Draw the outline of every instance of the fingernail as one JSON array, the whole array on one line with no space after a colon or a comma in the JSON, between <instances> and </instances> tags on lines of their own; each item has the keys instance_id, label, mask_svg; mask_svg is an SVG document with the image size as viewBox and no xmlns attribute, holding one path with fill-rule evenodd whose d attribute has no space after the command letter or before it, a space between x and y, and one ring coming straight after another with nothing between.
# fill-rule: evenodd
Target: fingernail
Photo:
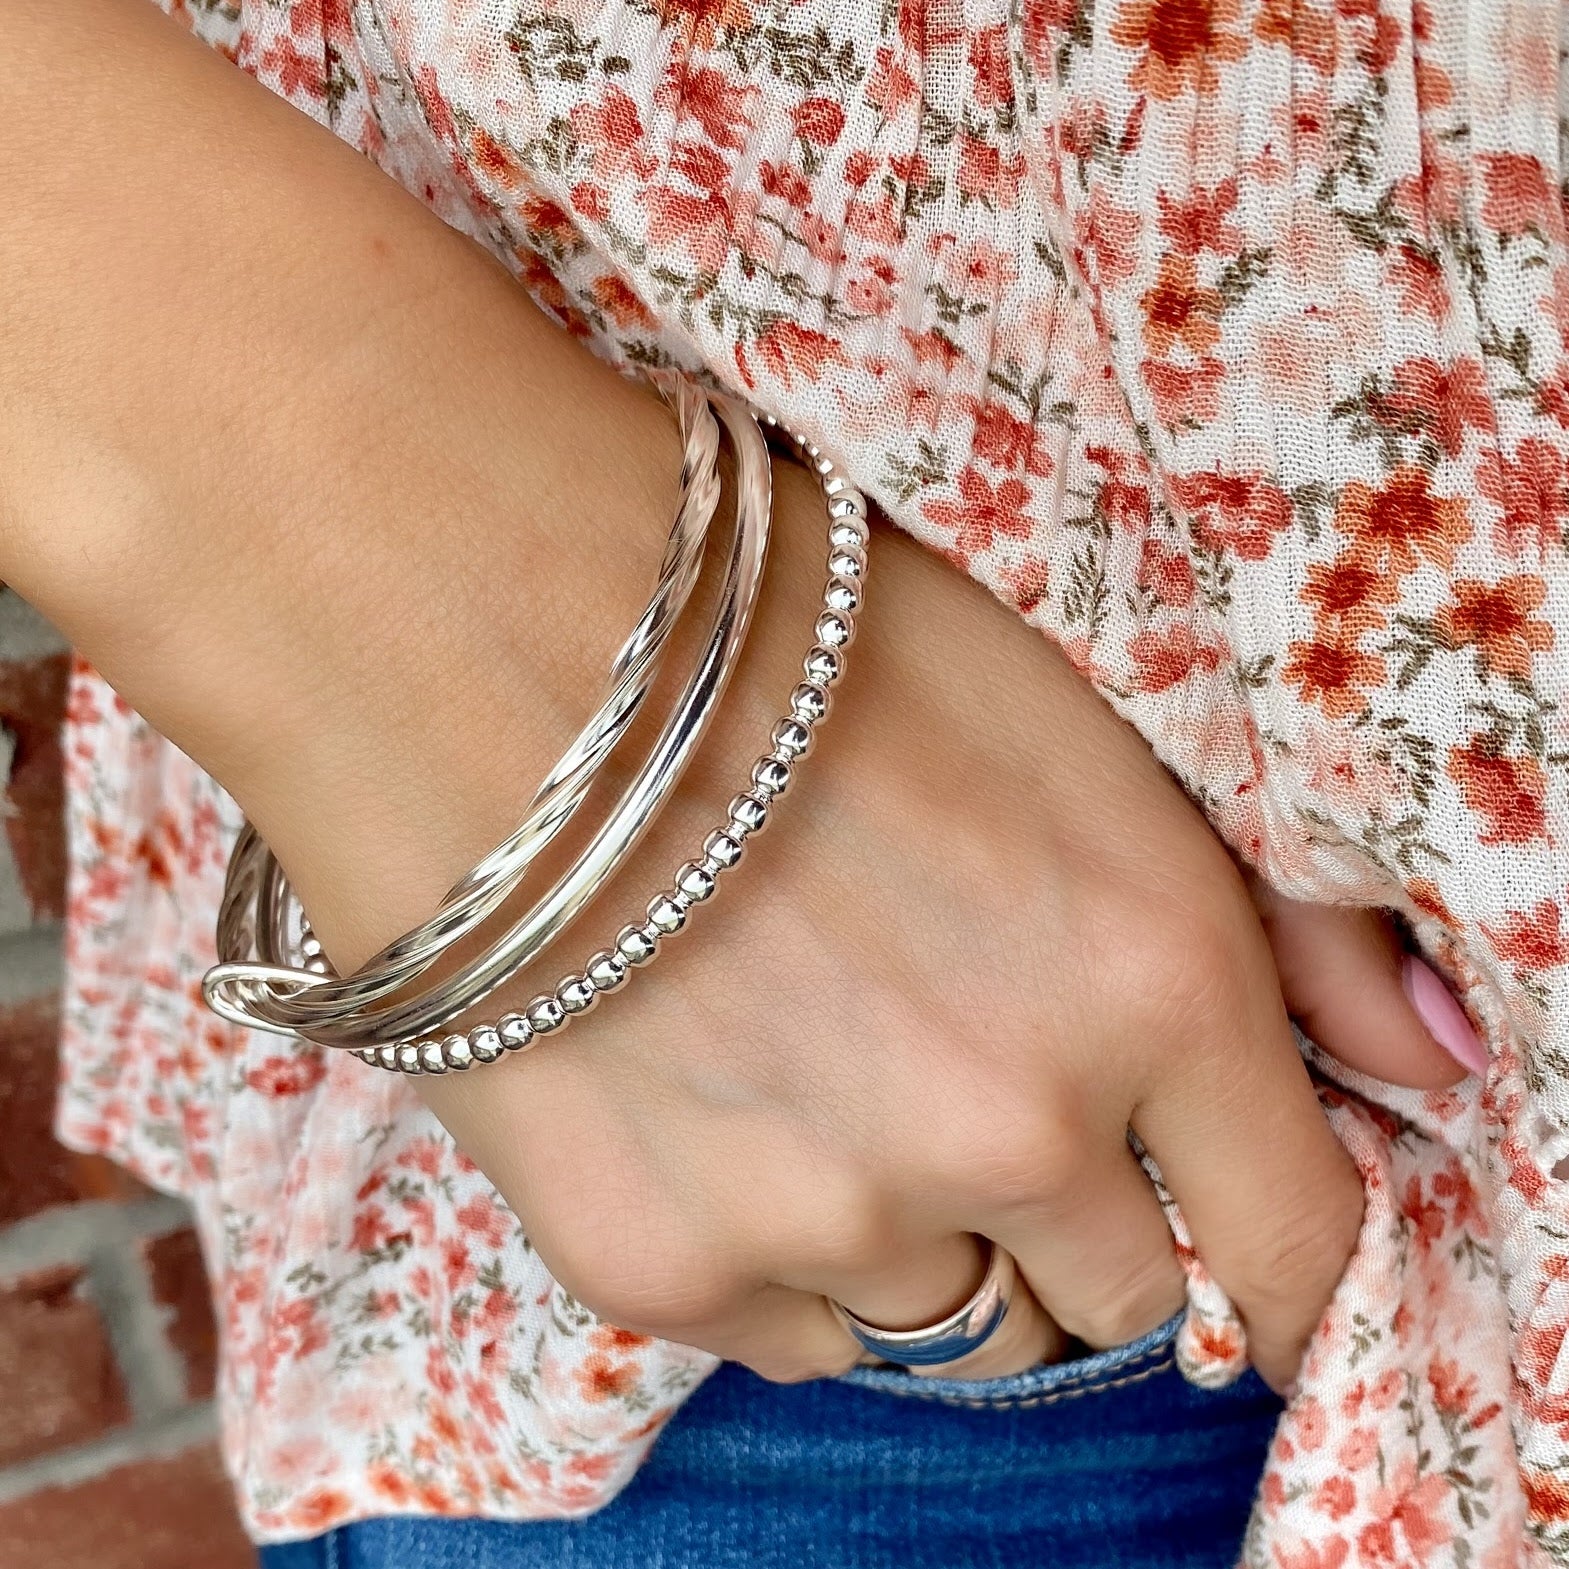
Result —
<instances>
[{"instance_id":1,"label":"fingernail","mask_svg":"<svg viewBox=\"0 0 1569 1569\"><path fill-rule=\"evenodd\" d=\"M1432 1037L1445 1051L1470 1072L1479 1076L1484 1075L1488 1066L1488 1054L1462 1009L1440 976L1420 958L1408 954L1402 964L1402 985L1410 1003Z\"/></svg>"}]
</instances>

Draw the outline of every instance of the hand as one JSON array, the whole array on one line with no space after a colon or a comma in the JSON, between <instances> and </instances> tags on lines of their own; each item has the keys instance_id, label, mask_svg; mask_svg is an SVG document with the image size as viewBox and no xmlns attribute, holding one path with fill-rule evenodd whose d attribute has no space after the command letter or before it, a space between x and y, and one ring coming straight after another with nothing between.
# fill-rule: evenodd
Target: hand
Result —
<instances>
[{"instance_id":1,"label":"hand","mask_svg":"<svg viewBox=\"0 0 1569 1569\"><path fill-rule=\"evenodd\" d=\"M1163 1214L1125 1139L1131 1126L1154 1155L1188 1217L1201 1255L1244 1313L1255 1363L1277 1387L1289 1381L1355 1240L1361 1190L1324 1120L1291 1037L1272 954L1245 887L1211 830L1148 752L1038 635L902 536L877 537L863 634L818 751L720 897L635 985L520 1061L421 1084L431 1104L520 1214L539 1253L570 1291L612 1322L704 1347L779 1379L836 1373L857 1358L823 1298L888 1327L917 1327L955 1308L978 1282L985 1236L1014 1252L1026 1284L1003 1334L952 1373L996 1375L1060 1354L1067 1335L1107 1347L1154 1328L1182 1304L1182 1282ZM779 552L734 710L678 810L591 922L608 936L688 853L701 824L727 799L791 679L816 582L814 498L805 477L779 464Z\"/></svg>"}]
</instances>

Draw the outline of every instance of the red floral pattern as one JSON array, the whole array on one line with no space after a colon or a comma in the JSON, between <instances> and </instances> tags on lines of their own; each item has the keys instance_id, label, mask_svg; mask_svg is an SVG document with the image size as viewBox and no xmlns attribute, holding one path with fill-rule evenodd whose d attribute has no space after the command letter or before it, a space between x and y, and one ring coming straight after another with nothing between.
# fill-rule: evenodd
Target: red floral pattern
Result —
<instances>
[{"instance_id":1,"label":"red floral pattern","mask_svg":"<svg viewBox=\"0 0 1569 1569\"><path fill-rule=\"evenodd\" d=\"M566 328L624 367L676 362L745 394L832 446L895 519L973 572L1055 639L1184 780L1231 843L1292 895L1396 906L1467 1001L1493 1056L1486 1083L1426 1096L1339 1077L1325 1103L1369 1190L1365 1233L1276 1438L1242 1557L1255 1569L1495 1569L1569 1552L1569 1139L1569 942L1563 914L1569 834L1569 571L1569 248L1561 189L1560 5L1540 0L910 0L884 6L762 0L162 0L205 37L499 255ZM71 720L74 864L64 1135L195 1197L225 1314L225 1440L250 1522L264 1538L291 1537L377 1511L570 1515L612 1498L707 1359L600 1326L552 1283L489 1188L399 1082L220 1028L195 1003L233 806L82 670ZM1191 1277L1181 1363L1198 1383L1224 1382L1244 1364L1244 1334L1171 1216Z\"/></svg>"}]
</instances>

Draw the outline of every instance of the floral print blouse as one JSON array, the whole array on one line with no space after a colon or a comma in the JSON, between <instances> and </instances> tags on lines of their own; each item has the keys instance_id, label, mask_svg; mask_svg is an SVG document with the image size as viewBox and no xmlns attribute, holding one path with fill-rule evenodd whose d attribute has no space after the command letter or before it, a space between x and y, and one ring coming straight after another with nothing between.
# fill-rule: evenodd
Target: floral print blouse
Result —
<instances>
[{"instance_id":1,"label":"floral print blouse","mask_svg":"<svg viewBox=\"0 0 1569 1569\"><path fill-rule=\"evenodd\" d=\"M834 450L894 519L973 574L1056 641L1181 778L1231 845L1294 897L1394 906L1466 1001L1492 1053L1487 1081L1432 1095L1346 1080L1324 1097L1370 1195L1362 1239L1275 1439L1242 1557L1253 1569L1489 1569L1569 1558L1569 901L1569 251L1564 190L1566 5L1554 0L162 0L193 29L500 256L564 327L625 368L680 363L779 413ZM195 1201L224 1317L224 1441L250 1525L263 1540L296 1537L375 1512L573 1515L612 1499L710 1360L602 1325L553 1283L495 1193L397 1078L216 1023L197 1001L234 807L82 668L70 710L74 878L62 1134ZM1200 1383L1232 1378L1245 1357L1238 1323L1195 1263L1180 1364Z\"/></svg>"}]
</instances>

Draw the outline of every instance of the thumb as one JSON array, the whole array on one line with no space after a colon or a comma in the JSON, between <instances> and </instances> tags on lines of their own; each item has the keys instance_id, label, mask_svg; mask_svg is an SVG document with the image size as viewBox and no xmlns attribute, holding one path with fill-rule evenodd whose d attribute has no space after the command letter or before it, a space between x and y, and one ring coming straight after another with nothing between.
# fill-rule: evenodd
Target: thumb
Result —
<instances>
[{"instance_id":1,"label":"thumb","mask_svg":"<svg viewBox=\"0 0 1569 1569\"><path fill-rule=\"evenodd\" d=\"M1273 951L1286 1008L1309 1038L1353 1069L1390 1083L1421 1089L1447 1088L1487 1068L1487 1052L1460 1006L1436 972L1419 958L1406 952L1391 922L1375 910L1314 905L1288 900L1256 879L1250 879L1253 895Z\"/></svg>"}]
</instances>

